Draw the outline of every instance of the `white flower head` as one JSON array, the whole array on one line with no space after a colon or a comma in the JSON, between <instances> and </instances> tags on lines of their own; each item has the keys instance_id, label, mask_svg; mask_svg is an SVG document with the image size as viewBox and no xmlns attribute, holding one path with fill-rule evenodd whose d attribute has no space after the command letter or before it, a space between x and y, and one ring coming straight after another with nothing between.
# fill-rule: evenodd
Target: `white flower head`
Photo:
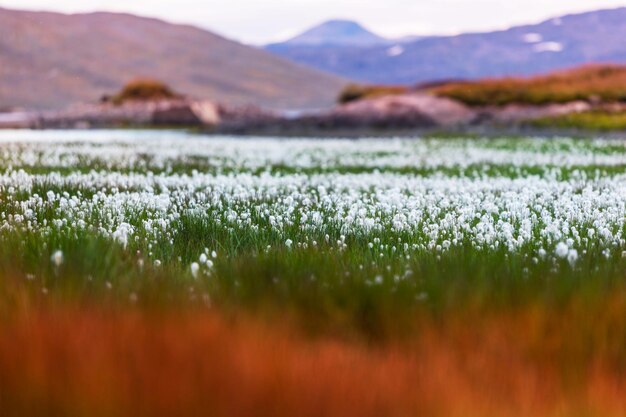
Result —
<instances>
[{"instance_id":1,"label":"white flower head","mask_svg":"<svg viewBox=\"0 0 626 417\"><path fill-rule=\"evenodd\" d=\"M574 249L570 249L572 250L569 250L567 257L568 262L573 266L576 262L578 258L578 252Z\"/></svg>"},{"instance_id":2,"label":"white flower head","mask_svg":"<svg viewBox=\"0 0 626 417\"><path fill-rule=\"evenodd\" d=\"M199 264L197 262L193 262L190 267L191 273L194 278L197 278L200 268Z\"/></svg>"},{"instance_id":3,"label":"white flower head","mask_svg":"<svg viewBox=\"0 0 626 417\"><path fill-rule=\"evenodd\" d=\"M561 258L565 258L567 257L569 252L569 248L567 244L563 242L559 242L556 247L555 249L555 253L557 257Z\"/></svg>"},{"instance_id":4,"label":"white flower head","mask_svg":"<svg viewBox=\"0 0 626 417\"><path fill-rule=\"evenodd\" d=\"M51 256L51 262L56 266L54 267L58 267L62 264L64 260L64 256L62 251L60 250L56 250Z\"/></svg>"}]
</instances>

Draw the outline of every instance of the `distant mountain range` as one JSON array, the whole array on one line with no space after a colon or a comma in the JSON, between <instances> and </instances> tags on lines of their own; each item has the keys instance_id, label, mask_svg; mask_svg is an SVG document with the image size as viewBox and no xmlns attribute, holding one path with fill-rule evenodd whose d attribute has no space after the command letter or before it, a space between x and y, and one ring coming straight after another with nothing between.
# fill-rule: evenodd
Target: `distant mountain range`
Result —
<instances>
[{"instance_id":1,"label":"distant mountain range","mask_svg":"<svg viewBox=\"0 0 626 417\"><path fill-rule=\"evenodd\" d=\"M329 31L317 32L316 42L312 43L290 41L269 45L265 48L278 55L296 62L361 82L395 84L412 84L427 81L451 79L472 79L485 77L518 75L531 75L592 62L626 63L626 7L564 16L548 20L540 24L520 26L501 31L400 40L391 43L379 42L363 42L367 39L381 39L376 35L368 32L367 37L361 32L360 43L334 42L337 35Z\"/></svg>"},{"instance_id":2,"label":"distant mountain range","mask_svg":"<svg viewBox=\"0 0 626 417\"><path fill-rule=\"evenodd\" d=\"M330 105L346 81L342 78L294 63L257 48L242 45L196 27L170 24L162 21L124 14L102 13L67 15L56 13L16 11L0 8L0 108L21 107L39 109L61 108L77 102L95 102L102 95L116 92L124 83L135 77L149 77L163 80L179 93L231 103L253 103L275 108L314 108Z\"/></svg>"},{"instance_id":3,"label":"distant mountain range","mask_svg":"<svg viewBox=\"0 0 626 417\"><path fill-rule=\"evenodd\" d=\"M366 46L389 44L390 40L377 35L365 28L357 22L346 20L330 20L314 27L291 39L284 42L285 45L300 46L327 46L331 45L350 46L357 46L361 47Z\"/></svg>"}]
</instances>

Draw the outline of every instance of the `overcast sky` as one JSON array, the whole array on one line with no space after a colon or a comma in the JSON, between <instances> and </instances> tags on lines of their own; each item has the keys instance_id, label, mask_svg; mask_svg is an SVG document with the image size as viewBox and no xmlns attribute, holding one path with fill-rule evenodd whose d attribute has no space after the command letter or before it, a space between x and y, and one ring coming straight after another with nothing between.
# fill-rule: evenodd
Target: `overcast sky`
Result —
<instances>
[{"instance_id":1,"label":"overcast sky","mask_svg":"<svg viewBox=\"0 0 626 417\"><path fill-rule=\"evenodd\" d=\"M101 10L122 11L157 17L176 22L191 23L217 32L228 37L248 43L259 44L282 39L295 34L310 26L332 18L345 18L359 21L367 27L385 36L400 36L412 34L450 34L468 31L480 31L504 28L517 24L532 23L563 14L605 8L626 6L626 0L0 0L0 6L10 8L80 12Z\"/></svg>"}]
</instances>

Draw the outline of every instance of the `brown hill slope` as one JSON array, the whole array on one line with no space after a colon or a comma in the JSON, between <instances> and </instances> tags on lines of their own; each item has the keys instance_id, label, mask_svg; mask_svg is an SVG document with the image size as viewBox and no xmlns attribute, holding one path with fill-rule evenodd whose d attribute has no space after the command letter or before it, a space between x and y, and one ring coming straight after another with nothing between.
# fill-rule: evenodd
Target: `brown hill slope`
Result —
<instances>
[{"instance_id":1,"label":"brown hill slope","mask_svg":"<svg viewBox=\"0 0 626 417\"><path fill-rule=\"evenodd\" d=\"M463 82L452 82L436 87L432 90L435 94L457 100L469 105L506 105L511 103L538 105L553 103L564 103L579 100L594 102L626 102L626 65L588 65L572 69L553 72L546 75L524 78L502 78Z\"/></svg>"},{"instance_id":2,"label":"brown hill slope","mask_svg":"<svg viewBox=\"0 0 626 417\"><path fill-rule=\"evenodd\" d=\"M137 77L150 77L162 80L181 93L233 103L249 102L277 108L306 108L331 105L344 82L341 78L285 61L261 50L239 44L195 27L171 24L158 20L124 14L100 13L69 15L54 13L17 11L0 8L0 107L18 106L30 108L60 108L76 102L92 102L102 94L116 91L129 79Z\"/></svg>"},{"instance_id":3,"label":"brown hill slope","mask_svg":"<svg viewBox=\"0 0 626 417\"><path fill-rule=\"evenodd\" d=\"M549 73L530 77L517 77L487 78L469 81L444 81L418 84L414 86L367 85L351 84L346 85L338 97L338 102L348 102L390 95L401 95L417 91L430 93L459 101L469 106L502 106L510 104L540 105L578 101L586 101L593 104L606 103L626 103L626 65L610 64L590 64L563 70L553 71Z\"/></svg>"}]
</instances>

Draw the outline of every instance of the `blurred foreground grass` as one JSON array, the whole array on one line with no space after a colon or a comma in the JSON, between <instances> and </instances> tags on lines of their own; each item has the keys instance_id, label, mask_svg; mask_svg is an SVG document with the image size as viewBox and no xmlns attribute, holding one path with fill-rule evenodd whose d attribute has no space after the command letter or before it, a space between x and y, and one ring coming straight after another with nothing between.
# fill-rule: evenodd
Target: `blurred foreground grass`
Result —
<instances>
[{"instance_id":1,"label":"blurred foreground grass","mask_svg":"<svg viewBox=\"0 0 626 417\"><path fill-rule=\"evenodd\" d=\"M605 298L602 303L572 302L557 312L539 303L496 311L451 311L441 316L413 315L415 331L405 337L371 345L335 335L312 336L287 314L270 321L240 311L226 314L220 310L172 309L147 310L135 307L120 307L52 305L47 301L0 319L0 406L3 416L53 415L66 416L199 416L294 416L395 416L418 415L451 416L622 416L626 408L625 358L626 330L626 299L622 293Z\"/></svg>"}]
</instances>

